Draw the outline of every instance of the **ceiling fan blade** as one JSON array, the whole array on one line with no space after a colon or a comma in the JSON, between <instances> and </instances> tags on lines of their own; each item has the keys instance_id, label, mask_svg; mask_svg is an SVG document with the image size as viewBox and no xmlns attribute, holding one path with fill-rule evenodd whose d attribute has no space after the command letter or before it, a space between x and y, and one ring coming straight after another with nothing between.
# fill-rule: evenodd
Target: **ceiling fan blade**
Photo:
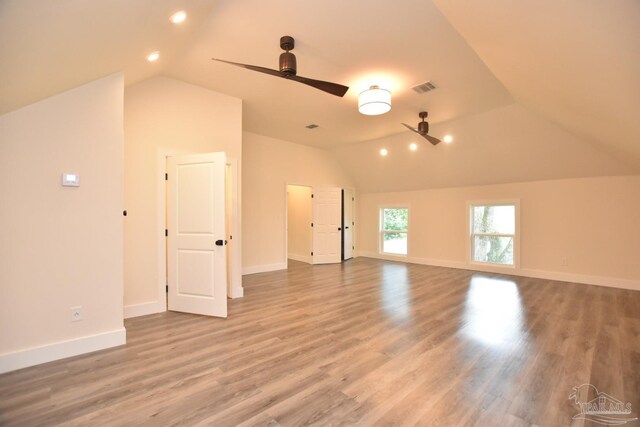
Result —
<instances>
[{"instance_id":1,"label":"ceiling fan blade","mask_svg":"<svg viewBox=\"0 0 640 427\"><path fill-rule=\"evenodd\" d=\"M436 145L442 141L438 139L427 134L422 134L422 136L435 146Z\"/></svg>"},{"instance_id":2,"label":"ceiling fan blade","mask_svg":"<svg viewBox=\"0 0 640 427\"><path fill-rule=\"evenodd\" d=\"M229 64L233 65L247 69L260 72L271 75L279 77L285 77L280 71L267 68L263 67L245 64L233 62L215 58L212 58L212 60Z\"/></svg>"},{"instance_id":3,"label":"ceiling fan blade","mask_svg":"<svg viewBox=\"0 0 640 427\"><path fill-rule=\"evenodd\" d=\"M295 75L291 76L286 76L286 78L308 85L328 93L339 97L343 97L350 87L334 83L318 80L317 80Z\"/></svg>"},{"instance_id":4,"label":"ceiling fan blade","mask_svg":"<svg viewBox=\"0 0 640 427\"><path fill-rule=\"evenodd\" d=\"M400 123L410 130L414 132L419 134L418 130L404 123Z\"/></svg>"}]
</instances>

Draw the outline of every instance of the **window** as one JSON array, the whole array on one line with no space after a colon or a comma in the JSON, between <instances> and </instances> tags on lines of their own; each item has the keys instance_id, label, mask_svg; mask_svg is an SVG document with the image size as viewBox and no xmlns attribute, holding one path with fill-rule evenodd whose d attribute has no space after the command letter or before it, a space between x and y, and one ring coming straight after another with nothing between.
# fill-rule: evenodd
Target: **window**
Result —
<instances>
[{"instance_id":1,"label":"window","mask_svg":"<svg viewBox=\"0 0 640 427\"><path fill-rule=\"evenodd\" d=\"M518 246L517 226L518 214L518 202L489 204L470 204L470 250L471 262L495 264L509 266L516 266Z\"/></svg>"},{"instance_id":2,"label":"window","mask_svg":"<svg viewBox=\"0 0 640 427\"><path fill-rule=\"evenodd\" d=\"M382 253L398 255L407 255L408 219L408 208L380 208L380 249Z\"/></svg>"}]
</instances>

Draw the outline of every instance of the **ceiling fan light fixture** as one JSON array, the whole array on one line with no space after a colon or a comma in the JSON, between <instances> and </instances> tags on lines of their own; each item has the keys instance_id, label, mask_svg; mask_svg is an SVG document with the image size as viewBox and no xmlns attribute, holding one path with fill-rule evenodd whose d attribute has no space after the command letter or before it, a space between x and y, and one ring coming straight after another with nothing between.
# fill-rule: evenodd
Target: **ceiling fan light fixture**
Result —
<instances>
[{"instance_id":1,"label":"ceiling fan light fixture","mask_svg":"<svg viewBox=\"0 0 640 427\"><path fill-rule=\"evenodd\" d=\"M368 115L380 115L388 112L391 108L391 94L388 90L382 89L377 86L371 86L370 88L360 93L358 101L358 109L361 114Z\"/></svg>"}]
</instances>

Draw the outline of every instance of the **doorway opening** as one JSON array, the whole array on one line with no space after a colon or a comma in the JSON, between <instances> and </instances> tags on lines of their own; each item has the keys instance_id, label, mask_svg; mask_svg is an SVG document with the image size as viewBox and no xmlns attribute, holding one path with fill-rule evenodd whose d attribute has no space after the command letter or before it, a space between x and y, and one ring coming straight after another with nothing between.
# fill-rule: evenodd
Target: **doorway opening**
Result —
<instances>
[{"instance_id":1,"label":"doorway opening","mask_svg":"<svg viewBox=\"0 0 640 427\"><path fill-rule=\"evenodd\" d=\"M287 237L287 259L303 262L310 264L312 263L312 229L311 225L312 221L312 187L301 185L287 185L287 225L286 229Z\"/></svg>"},{"instance_id":2,"label":"doorway opening","mask_svg":"<svg viewBox=\"0 0 640 427\"><path fill-rule=\"evenodd\" d=\"M293 184L286 184L286 243L285 256L287 260L293 260L311 264L321 264L338 263L353 258L355 247L355 221L354 217L355 209L355 193L353 189L330 187L312 187L307 185Z\"/></svg>"}]
</instances>

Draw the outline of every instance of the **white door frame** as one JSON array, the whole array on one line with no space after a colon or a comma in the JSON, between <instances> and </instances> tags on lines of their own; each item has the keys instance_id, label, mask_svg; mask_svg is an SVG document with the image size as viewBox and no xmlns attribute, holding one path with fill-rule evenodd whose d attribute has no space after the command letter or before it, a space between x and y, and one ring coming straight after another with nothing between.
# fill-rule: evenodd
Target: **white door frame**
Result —
<instances>
[{"instance_id":1,"label":"white door frame","mask_svg":"<svg viewBox=\"0 0 640 427\"><path fill-rule=\"evenodd\" d=\"M349 226L352 232L352 246L355 248L356 234L356 228L354 224ZM356 206L355 199L352 204L352 218L354 223L356 222ZM344 187L343 190L348 190L352 192L354 198L354 200L356 196L356 192L355 188L349 187ZM352 250L352 258L355 258L355 249L353 249ZM343 205L343 212L344 210L344 203Z\"/></svg>"},{"instance_id":2,"label":"white door frame","mask_svg":"<svg viewBox=\"0 0 640 427\"><path fill-rule=\"evenodd\" d=\"M240 178L241 174L239 170L240 166L238 160L231 157L227 157L227 166L231 166L231 222L230 231L233 242L230 246L230 250L228 254L230 258L229 264L231 269L228 286L228 297L233 298L243 297L242 275L241 222L241 197Z\"/></svg>"},{"instance_id":3,"label":"white door frame","mask_svg":"<svg viewBox=\"0 0 640 427\"><path fill-rule=\"evenodd\" d=\"M157 212L156 218L158 234L158 281L157 294L158 312L167 311L167 295L166 291L167 281L167 260L165 230L166 226L166 187L165 174L167 170L167 157L190 154L198 154L189 151L173 149L160 149L158 153L158 165L157 170L161 173L158 180L157 193L158 197ZM231 283L231 293L228 289L228 297L234 298L243 297L241 262L241 228L239 212L241 208L239 174L239 161L232 157L227 157L227 164L231 166L232 186L232 216L236 216L231 226L234 243L233 248L230 252L232 270Z\"/></svg>"}]
</instances>

